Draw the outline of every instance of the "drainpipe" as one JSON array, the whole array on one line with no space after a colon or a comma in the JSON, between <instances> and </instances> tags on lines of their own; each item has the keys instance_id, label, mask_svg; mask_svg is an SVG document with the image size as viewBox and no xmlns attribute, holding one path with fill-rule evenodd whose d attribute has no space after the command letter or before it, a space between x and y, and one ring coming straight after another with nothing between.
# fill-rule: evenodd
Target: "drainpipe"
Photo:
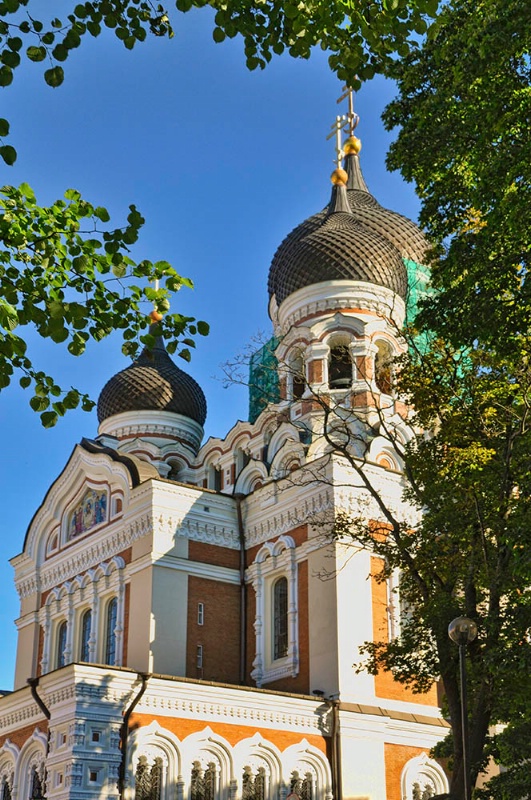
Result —
<instances>
[{"instance_id":1,"label":"drainpipe","mask_svg":"<svg viewBox=\"0 0 531 800\"><path fill-rule=\"evenodd\" d=\"M127 745L129 730L129 720L134 709L147 689L147 684L152 673L138 673L137 675L142 683L140 690L124 713L123 720L120 730L121 759L119 768L118 787L119 799L123 800L124 794L126 769L127 749Z\"/></svg>"},{"instance_id":2,"label":"drainpipe","mask_svg":"<svg viewBox=\"0 0 531 800\"><path fill-rule=\"evenodd\" d=\"M342 800L342 780L341 757L341 741L339 716L340 702L338 699L334 699L323 697L323 700L331 711L331 761L332 789L334 800Z\"/></svg>"},{"instance_id":3,"label":"drainpipe","mask_svg":"<svg viewBox=\"0 0 531 800\"><path fill-rule=\"evenodd\" d=\"M33 678L28 678L27 683L30 689L32 697L48 721L49 722L51 717L51 713L40 696L37 691L37 687L41 678L37 677ZM48 723L47 729L47 733L46 756L48 756L50 748L50 726Z\"/></svg>"},{"instance_id":4,"label":"drainpipe","mask_svg":"<svg viewBox=\"0 0 531 800\"><path fill-rule=\"evenodd\" d=\"M37 687L39 684L39 677L32 678L28 678L27 683L30 689L32 697L48 721L46 743L46 760L50 750L50 740L51 734L49 722L51 718L51 713L40 696L37 691ZM43 790L46 785L47 779L47 773L46 764L45 762L44 773L44 783ZM44 790L42 794L46 794Z\"/></svg>"},{"instance_id":5,"label":"drainpipe","mask_svg":"<svg viewBox=\"0 0 531 800\"><path fill-rule=\"evenodd\" d=\"M245 685L246 671L247 647L247 599L245 579L246 558L245 545L245 532L243 524L242 507L242 499L246 496L242 494L233 494L236 502L238 530L240 547L239 569L240 585L240 654L239 677L240 685Z\"/></svg>"}]
</instances>

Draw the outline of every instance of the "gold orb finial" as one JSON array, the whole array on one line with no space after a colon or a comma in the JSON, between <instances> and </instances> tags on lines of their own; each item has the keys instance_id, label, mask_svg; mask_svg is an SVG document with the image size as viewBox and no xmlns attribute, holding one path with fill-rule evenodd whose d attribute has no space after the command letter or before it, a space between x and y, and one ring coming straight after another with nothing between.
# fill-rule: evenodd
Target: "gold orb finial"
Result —
<instances>
[{"instance_id":1,"label":"gold orb finial","mask_svg":"<svg viewBox=\"0 0 531 800\"><path fill-rule=\"evenodd\" d=\"M154 309L150 312L149 316L150 320L155 324L159 322L163 319L163 315L155 309Z\"/></svg>"},{"instance_id":2,"label":"gold orb finial","mask_svg":"<svg viewBox=\"0 0 531 800\"><path fill-rule=\"evenodd\" d=\"M334 170L331 175L331 182L335 185L341 185L346 186L348 181L348 176L347 172L343 169L339 167Z\"/></svg>"},{"instance_id":3,"label":"gold orb finial","mask_svg":"<svg viewBox=\"0 0 531 800\"><path fill-rule=\"evenodd\" d=\"M344 142L343 149L345 155L358 155L361 149L362 144L359 138L354 136L351 136Z\"/></svg>"}]
</instances>

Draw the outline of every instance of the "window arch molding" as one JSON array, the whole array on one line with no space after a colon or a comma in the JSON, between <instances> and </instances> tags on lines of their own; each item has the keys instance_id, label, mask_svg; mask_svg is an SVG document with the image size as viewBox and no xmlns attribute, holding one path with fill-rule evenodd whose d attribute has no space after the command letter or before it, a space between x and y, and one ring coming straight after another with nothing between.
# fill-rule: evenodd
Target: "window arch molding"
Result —
<instances>
[{"instance_id":1,"label":"window arch molding","mask_svg":"<svg viewBox=\"0 0 531 800\"><path fill-rule=\"evenodd\" d=\"M287 676L295 677L299 672L298 612L298 569L295 543L292 537L283 534L276 542L266 542L257 553L255 561L248 570L256 598L255 637L255 655L251 676L258 686ZM275 659L274 646L274 614L273 593L276 582L283 577L287 580L287 634L288 642L286 655Z\"/></svg>"},{"instance_id":2,"label":"window arch molding","mask_svg":"<svg viewBox=\"0 0 531 800\"><path fill-rule=\"evenodd\" d=\"M303 446L300 441L296 441L292 439L287 439L281 447L276 453L272 461L270 469L271 476L275 479L285 477L289 474L290 466L296 465L298 467L305 463L305 451Z\"/></svg>"},{"instance_id":3,"label":"window arch molding","mask_svg":"<svg viewBox=\"0 0 531 800\"><path fill-rule=\"evenodd\" d=\"M11 742L8 738L0 749L0 796L1 800L6 800L13 795L14 789L16 790L16 784L15 780L17 764L20 751L17 745ZM7 786L9 794L5 796L4 786Z\"/></svg>"},{"instance_id":4,"label":"window arch molding","mask_svg":"<svg viewBox=\"0 0 531 800\"><path fill-rule=\"evenodd\" d=\"M235 493L249 494L256 487L256 483L259 482L263 484L269 477L266 467L262 462L251 460L238 476L235 486Z\"/></svg>"},{"instance_id":5,"label":"window arch molding","mask_svg":"<svg viewBox=\"0 0 531 800\"><path fill-rule=\"evenodd\" d=\"M297 772L300 777L308 774L312 775L312 797L317 798L323 798L327 800L332 800L332 782L329 762L323 753L304 739L299 743L289 746L282 754L282 761L284 780L289 781L292 775Z\"/></svg>"},{"instance_id":6,"label":"window arch molding","mask_svg":"<svg viewBox=\"0 0 531 800\"><path fill-rule=\"evenodd\" d=\"M253 737L242 740L234 746L233 751L234 771L240 783L246 767L257 768L262 765L266 768L267 789L264 800L271 800L278 797L278 790L283 780L282 769L282 755L280 750L271 742L263 738L260 733L256 733Z\"/></svg>"},{"instance_id":7,"label":"window arch molding","mask_svg":"<svg viewBox=\"0 0 531 800\"><path fill-rule=\"evenodd\" d=\"M214 796L215 800L229 800L233 795L236 785L236 778L231 745L207 726L203 731L189 735L182 743L182 764L184 783L184 798L191 797L190 790L191 777L194 766L198 761L203 770L207 768L209 764L214 764L216 772L216 780Z\"/></svg>"},{"instance_id":8,"label":"window arch molding","mask_svg":"<svg viewBox=\"0 0 531 800\"><path fill-rule=\"evenodd\" d=\"M150 725L136 729L130 736L129 784L133 789L131 795L132 800L134 796L135 777L137 768L141 757L146 757L149 763L153 763L155 758L160 757L163 763L163 771L161 793L161 800L183 800L182 757L181 750L182 746L180 740L170 731L162 727L158 722L154 721Z\"/></svg>"},{"instance_id":9,"label":"window arch molding","mask_svg":"<svg viewBox=\"0 0 531 800\"><path fill-rule=\"evenodd\" d=\"M46 760L47 736L36 727L31 736L25 743L21 749L15 774L15 784L18 788L18 798L29 798L31 795L33 776L36 772L38 776L43 788L45 788L46 782Z\"/></svg>"},{"instance_id":10,"label":"window arch molding","mask_svg":"<svg viewBox=\"0 0 531 800\"><path fill-rule=\"evenodd\" d=\"M402 772L401 783L402 800L413 800L414 796L414 784L417 783L423 789L427 786L432 789L435 795L448 793L449 787L448 781L442 768L435 760L430 758L425 752L407 762Z\"/></svg>"},{"instance_id":11,"label":"window arch molding","mask_svg":"<svg viewBox=\"0 0 531 800\"><path fill-rule=\"evenodd\" d=\"M51 590L43 606L39 612L39 622L43 631L43 652L41 662L41 673L45 674L56 667L56 648L58 627L64 619L67 623L67 637L65 651L65 664L79 659L79 647L83 613L90 608L92 614L89 653L91 662L102 662L104 653L105 613L106 604L113 597L117 597L116 652L116 666L121 666L124 634L125 562L120 555L113 558Z\"/></svg>"}]
</instances>

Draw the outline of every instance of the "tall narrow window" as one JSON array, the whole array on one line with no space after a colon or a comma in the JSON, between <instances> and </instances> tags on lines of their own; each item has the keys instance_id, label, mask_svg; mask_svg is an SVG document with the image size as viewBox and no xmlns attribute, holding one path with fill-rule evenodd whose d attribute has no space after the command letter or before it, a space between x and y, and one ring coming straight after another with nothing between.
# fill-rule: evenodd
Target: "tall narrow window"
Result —
<instances>
[{"instance_id":1,"label":"tall narrow window","mask_svg":"<svg viewBox=\"0 0 531 800\"><path fill-rule=\"evenodd\" d=\"M301 777L298 772L294 771L290 780L291 793L295 793L301 800L312 800L312 778L311 774L307 774Z\"/></svg>"},{"instance_id":2,"label":"tall narrow window","mask_svg":"<svg viewBox=\"0 0 531 800\"><path fill-rule=\"evenodd\" d=\"M56 660L57 668L64 667L66 662L65 657L65 653L67 637L67 621L62 621L59 626L57 633L57 649Z\"/></svg>"},{"instance_id":3,"label":"tall narrow window","mask_svg":"<svg viewBox=\"0 0 531 800\"><path fill-rule=\"evenodd\" d=\"M92 613L90 609L84 612L82 616L81 625L80 659L82 662L90 662L90 646L91 624Z\"/></svg>"},{"instance_id":4,"label":"tall narrow window","mask_svg":"<svg viewBox=\"0 0 531 800\"><path fill-rule=\"evenodd\" d=\"M43 780L39 772L35 766L33 765L30 780L30 793L29 800L42 800L45 796L43 786Z\"/></svg>"},{"instance_id":5,"label":"tall narrow window","mask_svg":"<svg viewBox=\"0 0 531 800\"><path fill-rule=\"evenodd\" d=\"M242 779L242 800L265 800L265 784L266 776L264 768L260 767L254 775L251 768L252 767L245 767Z\"/></svg>"},{"instance_id":6,"label":"tall narrow window","mask_svg":"<svg viewBox=\"0 0 531 800\"><path fill-rule=\"evenodd\" d=\"M292 399L295 400L300 399L304 393L306 384L305 367L304 361L302 355L298 354L292 361L290 365L291 384L292 394Z\"/></svg>"},{"instance_id":7,"label":"tall narrow window","mask_svg":"<svg viewBox=\"0 0 531 800\"><path fill-rule=\"evenodd\" d=\"M201 626L204 624L204 603L200 602L198 604L197 620L197 624Z\"/></svg>"},{"instance_id":8,"label":"tall narrow window","mask_svg":"<svg viewBox=\"0 0 531 800\"><path fill-rule=\"evenodd\" d=\"M117 598L115 597L109 601L107 608L106 620L105 653L105 663L110 666L114 666L116 663L116 638L115 631L117 624Z\"/></svg>"},{"instance_id":9,"label":"tall narrow window","mask_svg":"<svg viewBox=\"0 0 531 800\"><path fill-rule=\"evenodd\" d=\"M150 766L145 756L141 756L138 761L135 776L135 800L160 800L162 793L163 763L160 757L155 758Z\"/></svg>"},{"instance_id":10,"label":"tall narrow window","mask_svg":"<svg viewBox=\"0 0 531 800\"><path fill-rule=\"evenodd\" d=\"M329 389L348 389L352 384L352 361L347 343L333 346L330 351L328 373L329 371Z\"/></svg>"},{"instance_id":11,"label":"tall narrow window","mask_svg":"<svg viewBox=\"0 0 531 800\"><path fill-rule=\"evenodd\" d=\"M376 343L378 349L375 358L375 380L377 388L384 394L390 394L392 390L392 367L393 353L389 344L383 340Z\"/></svg>"},{"instance_id":12,"label":"tall narrow window","mask_svg":"<svg viewBox=\"0 0 531 800\"><path fill-rule=\"evenodd\" d=\"M215 796L216 780L216 772L214 763L209 763L204 771L199 762L194 762L191 773L191 800L214 800Z\"/></svg>"},{"instance_id":13,"label":"tall narrow window","mask_svg":"<svg viewBox=\"0 0 531 800\"><path fill-rule=\"evenodd\" d=\"M11 791L11 786L9 781L7 775L4 775L0 789L0 796L1 800L11 800L12 796Z\"/></svg>"},{"instance_id":14,"label":"tall narrow window","mask_svg":"<svg viewBox=\"0 0 531 800\"><path fill-rule=\"evenodd\" d=\"M281 577L275 583L273 589L273 660L282 658L286 656L288 652L288 582L286 577Z\"/></svg>"}]
</instances>

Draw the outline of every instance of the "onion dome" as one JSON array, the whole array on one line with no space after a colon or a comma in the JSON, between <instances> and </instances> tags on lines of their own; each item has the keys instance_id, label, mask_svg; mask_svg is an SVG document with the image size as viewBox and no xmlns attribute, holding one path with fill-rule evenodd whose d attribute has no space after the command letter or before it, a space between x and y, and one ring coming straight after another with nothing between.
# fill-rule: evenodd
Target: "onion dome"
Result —
<instances>
[{"instance_id":1,"label":"onion dome","mask_svg":"<svg viewBox=\"0 0 531 800\"><path fill-rule=\"evenodd\" d=\"M298 289L321 282L335 280L362 281L382 286L405 298L407 293L407 272L404 259L422 263L427 247L427 243L419 228L406 217L382 207L368 191L360 167L358 153L361 145L355 136L345 142L345 169L336 169L332 175L333 190L330 203L327 208L305 220L288 235L275 253L269 273L268 289L270 297L275 296L277 305Z\"/></svg>"},{"instance_id":2,"label":"onion dome","mask_svg":"<svg viewBox=\"0 0 531 800\"><path fill-rule=\"evenodd\" d=\"M157 337L156 342L152 349L145 348L140 355L130 366L113 376L103 388L98 399L97 412L100 423L112 416L131 411L162 411L175 413L193 420L202 426L206 418L206 401L203 391L196 381L173 362L167 352L161 337Z\"/></svg>"}]
</instances>

